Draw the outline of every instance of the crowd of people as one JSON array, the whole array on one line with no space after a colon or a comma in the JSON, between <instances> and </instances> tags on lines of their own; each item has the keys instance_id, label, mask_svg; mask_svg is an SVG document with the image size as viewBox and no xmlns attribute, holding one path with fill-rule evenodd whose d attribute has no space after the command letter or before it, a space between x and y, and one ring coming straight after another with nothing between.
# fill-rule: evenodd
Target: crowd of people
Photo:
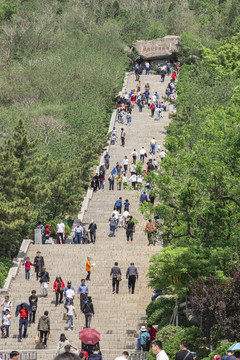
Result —
<instances>
[{"instance_id":1,"label":"crowd of people","mask_svg":"<svg viewBox=\"0 0 240 360\"><path fill-rule=\"evenodd\" d=\"M105 181L108 180L110 192L116 187L119 192L129 189L139 191L140 204L147 202L154 204L154 196L151 191L152 186L147 179L147 175L151 172L158 174L161 170L161 164L167 155L163 147L153 136L149 141L149 150L144 147L134 148L130 154L126 154L121 161L112 164L110 153L104 154L104 162L100 165L99 170L92 179L91 184L93 191L105 191ZM117 120L121 125L120 134L114 126L111 136L111 143L114 147L120 138L120 146L125 147L127 139L127 135L124 127L130 127L132 123L132 111L136 106L141 113L145 107L147 113L158 122L167 110L168 104L165 99L161 100L157 91L150 93L150 85L148 81L143 87L140 77L142 69L140 65L135 65L135 71L137 83L136 88L125 94L120 94L117 100ZM32 290L27 302L17 304L15 315L19 317L19 341L26 338L28 326L37 322L37 329L39 333L39 345L43 348L47 348L47 342L50 332L50 318L47 310L36 320L36 315L38 304L42 297L48 297L48 290L50 283L50 275L46 268L43 256L38 251L33 262L27 257L23 264L25 268L25 280L29 281L32 267L36 275L36 281L39 281L41 297L37 296L36 290ZM55 294L55 306L63 306L65 313L65 319L68 324L68 331L72 331L77 316L76 307L76 296L79 300L80 310L85 315L85 327L90 329L92 317L95 315L92 297L89 294L89 288L87 282L91 281L91 270L95 263L90 262L92 257L88 256L86 262L86 278L81 280L76 292L71 280L64 282L59 274L53 282L52 290ZM122 228L126 231L126 244L133 244L133 239L136 223L131 214L129 200L120 196L113 205L114 209L109 218L109 237L115 237L118 230ZM82 359L87 358L94 360L101 360L99 344L88 350L83 343L81 349L70 343L64 333L62 333L57 348L57 359L61 359L63 354L68 354L72 356L79 355ZM75 224L73 235L73 244L82 244L95 243L96 239L97 224L92 220L88 226L83 225L80 221ZM37 227L41 230L43 242L47 244L52 235L56 235L57 244L65 244L66 230L63 220L59 220L55 234L51 231L51 224L43 225L40 221ZM8 296L3 300L2 325L1 329L3 337L8 337L11 324L12 304ZM122 272L117 261L110 270L110 279L112 283L112 294L118 294L122 277ZM176 73L171 71L171 66L167 66L160 69L161 80L165 82L165 75L171 76L171 80L168 85L166 91L166 96L176 95L175 81ZM132 261L126 271L126 276L129 294L134 294L136 282L138 281L138 270ZM149 245L153 244L154 235L158 230L160 219L155 218L154 223L150 219L145 228ZM140 339L140 349L145 351L144 337L147 345L148 336L144 336L146 329L142 327ZM150 340L154 340L156 330L151 326L148 332ZM128 359L129 354L125 351L117 360ZM146 63L144 68L148 76L150 69L150 64ZM151 346L154 350L154 342Z\"/></svg>"},{"instance_id":2,"label":"crowd of people","mask_svg":"<svg viewBox=\"0 0 240 360\"><path fill-rule=\"evenodd\" d=\"M56 237L56 243L59 244L65 244L66 240L66 228L65 224L61 218L56 226L56 231L51 231L50 224L43 225L40 221L37 228L41 230L42 240L42 244L55 244L53 237ZM97 226L93 219L88 226L82 224L78 220L74 228L73 237L73 244L86 244L95 243L96 239L96 234Z\"/></svg>"},{"instance_id":3,"label":"crowd of people","mask_svg":"<svg viewBox=\"0 0 240 360\"><path fill-rule=\"evenodd\" d=\"M90 281L91 269L95 264L91 262L91 257L88 255L86 263L86 279L81 279L81 283L78 287L76 292L71 280L68 280L66 285L59 274L53 282L53 291L55 294L55 305L56 307L62 304L65 310L65 319L68 324L68 330L71 331L74 327L74 317L77 318L76 310L74 305L76 297L79 299L80 310L85 316L85 328L90 328L91 324L91 320L95 313L92 298L89 294L89 288L85 281ZM27 328L36 322L36 315L38 304L40 300L36 290L32 290L28 297L28 301L16 305L15 316L19 318L19 332L18 339L20 343L23 339L27 337ZM39 281L41 297L48 297L48 290L50 282L50 276L46 269L43 258L40 251L38 251L33 263L31 263L29 258L22 264L25 265L25 279L30 280L30 271L28 267L29 262L34 266L36 274L36 281ZM7 294L2 302L2 321L1 330L3 339L9 337L9 333L13 311L13 304ZM50 333L50 320L48 311L44 311L44 313L38 320L37 329L39 333L39 340L38 344L43 348L47 348L47 340ZM135 284L138 279L138 271L132 262L126 271L126 279L128 279L128 285L129 293L134 294ZM122 279L122 274L117 262L110 270L110 278L112 282L113 292L119 294L119 284Z\"/></svg>"}]
</instances>

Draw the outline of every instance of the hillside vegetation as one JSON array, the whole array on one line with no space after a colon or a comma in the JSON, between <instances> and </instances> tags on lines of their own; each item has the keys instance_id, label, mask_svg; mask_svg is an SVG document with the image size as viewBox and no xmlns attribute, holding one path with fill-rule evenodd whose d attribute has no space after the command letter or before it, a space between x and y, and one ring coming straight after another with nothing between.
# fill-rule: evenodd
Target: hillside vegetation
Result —
<instances>
[{"instance_id":1,"label":"hillside vegetation","mask_svg":"<svg viewBox=\"0 0 240 360\"><path fill-rule=\"evenodd\" d=\"M147 310L149 321L156 324L161 328L157 336L160 340L166 334L170 334L164 347L173 358L183 336L189 341L191 350L196 351L199 359L207 356L212 345L215 350L214 354L223 355L230 344L217 348L223 341L237 342L240 328L237 319L240 312L240 264L239 260L240 252L239 227L240 205L239 179L240 161L240 134L239 130L240 96L240 74L239 70L240 58L240 33L227 39L216 50L201 46L198 50L199 59L193 64L189 62L181 67L177 85L178 98L175 102L177 112L172 117L172 121L167 129L167 137L165 143L168 155L161 164L162 168L158 175L150 174L147 180L154 185L151 191L157 201L155 205L146 204L141 207L146 217L158 215L165 222L159 226L164 247L161 253L152 257L149 272L150 284L155 289L160 289L165 293L173 295L173 299L163 302L161 298L155 306L150 304ZM184 301L189 301L190 315L189 320L182 321L181 311L179 315L179 329L168 327L174 307L172 303L174 298L176 307ZM199 325L197 333L193 325ZM168 310L172 305L172 313ZM214 357L209 354L209 359Z\"/></svg>"},{"instance_id":2,"label":"hillside vegetation","mask_svg":"<svg viewBox=\"0 0 240 360\"><path fill-rule=\"evenodd\" d=\"M106 143L108 126L116 95L121 88L125 70L131 69L136 53L126 54L123 49L127 45L131 45L137 39L152 39L169 34L181 35L183 47L179 58L187 62L190 55L208 58L212 66L222 66L221 71L228 70L228 66L218 63L218 55L212 52L224 44L224 40L236 34L240 29L238 0L225 0L170 1L157 0L153 1L137 0L110 1L92 0L87 1L67 0L0 0L1 29L0 34L1 68L0 105L1 116L0 120L1 132L8 134L6 138L1 138L0 188L1 192L0 215L0 236L1 254L11 257L17 252L19 243L32 232L38 220L49 222L59 216L73 218L79 209L91 175L89 168L95 164ZM205 74L210 82L206 90L194 80L191 84L194 88L194 95L202 109L207 110L218 99L222 106L230 97L235 85L232 75L224 77L225 88L217 87L211 92L210 70L196 68L184 70L191 79L191 72L201 71L199 75L205 85ZM182 99L179 116L187 120L191 110L189 102L193 95L181 90L186 82L184 80L178 92ZM169 131L173 135L179 128L183 129L183 121L179 120ZM192 121L191 126L185 121L188 131L197 131L198 124ZM197 91L198 86L204 93L204 97ZM216 82L223 83L217 74ZM222 55L222 63L228 56ZM204 52L203 47L210 49Z\"/></svg>"}]
</instances>

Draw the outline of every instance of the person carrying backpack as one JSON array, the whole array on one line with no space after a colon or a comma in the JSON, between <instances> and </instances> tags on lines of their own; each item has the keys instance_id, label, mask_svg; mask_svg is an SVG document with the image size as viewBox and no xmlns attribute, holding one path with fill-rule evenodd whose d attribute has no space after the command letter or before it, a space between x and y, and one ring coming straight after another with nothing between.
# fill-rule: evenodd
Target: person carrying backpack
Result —
<instances>
[{"instance_id":1,"label":"person carrying backpack","mask_svg":"<svg viewBox=\"0 0 240 360\"><path fill-rule=\"evenodd\" d=\"M128 199L126 199L124 203L124 211L128 211L129 213L129 208L130 204Z\"/></svg>"},{"instance_id":2,"label":"person carrying backpack","mask_svg":"<svg viewBox=\"0 0 240 360\"><path fill-rule=\"evenodd\" d=\"M29 320L29 327L31 323L35 323L35 317L37 309L38 296L36 294L36 290L32 290L31 295L29 297L29 304L31 311L29 315L30 315Z\"/></svg>"},{"instance_id":3,"label":"person carrying backpack","mask_svg":"<svg viewBox=\"0 0 240 360\"><path fill-rule=\"evenodd\" d=\"M88 300L85 300L83 308L83 312L85 316L86 326L86 328L90 328L90 327L92 316L94 316L94 308L92 303L92 299L89 295Z\"/></svg>"},{"instance_id":4,"label":"person carrying backpack","mask_svg":"<svg viewBox=\"0 0 240 360\"><path fill-rule=\"evenodd\" d=\"M141 333L140 338L141 350L145 351L149 351L150 345L150 335L147 330L145 326L141 326Z\"/></svg>"},{"instance_id":5,"label":"person carrying backpack","mask_svg":"<svg viewBox=\"0 0 240 360\"><path fill-rule=\"evenodd\" d=\"M50 279L49 274L46 270L46 268L44 265L42 268L42 272L40 274L40 288L41 294L43 297L47 297L48 295L48 294L47 290Z\"/></svg>"},{"instance_id":6,"label":"person carrying backpack","mask_svg":"<svg viewBox=\"0 0 240 360\"><path fill-rule=\"evenodd\" d=\"M114 210L117 210L121 215L122 205L122 197L121 197L117 200L116 201L114 206Z\"/></svg>"}]
</instances>

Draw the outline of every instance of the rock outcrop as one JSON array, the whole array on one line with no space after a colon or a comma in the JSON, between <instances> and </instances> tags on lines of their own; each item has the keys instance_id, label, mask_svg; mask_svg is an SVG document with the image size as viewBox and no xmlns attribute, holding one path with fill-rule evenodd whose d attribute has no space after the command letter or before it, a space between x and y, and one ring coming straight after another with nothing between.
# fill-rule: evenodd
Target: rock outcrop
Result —
<instances>
[{"instance_id":1,"label":"rock outcrop","mask_svg":"<svg viewBox=\"0 0 240 360\"><path fill-rule=\"evenodd\" d=\"M171 36L169 35L162 38L149 41L137 41L133 44L133 48L137 51L139 55L142 59L147 60L164 59L168 58L175 53L179 52L180 42L180 37L178 36Z\"/></svg>"}]
</instances>

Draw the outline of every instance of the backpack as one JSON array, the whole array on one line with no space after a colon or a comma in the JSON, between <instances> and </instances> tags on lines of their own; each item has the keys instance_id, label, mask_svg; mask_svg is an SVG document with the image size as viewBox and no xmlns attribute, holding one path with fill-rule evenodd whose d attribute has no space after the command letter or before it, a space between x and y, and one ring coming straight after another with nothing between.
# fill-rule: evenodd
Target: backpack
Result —
<instances>
[{"instance_id":1,"label":"backpack","mask_svg":"<svg viewBox=\"0 0 240 360\"><path fill-rule=\"evenodd\" d=\"M125 202L124 205L124 212L125 210L129 211L129 204L130 206L129 202Z\"/></svg>"},{"instance_id":2,"label":"backpack","mask_svg":"<svg viewBox=\"0 0 240 360\"><path fill-rule=\"evenodd\" d=\"M150 341L150 336L148 332L145 332L141 334L141 345L147 345L147 340L149 339Z\"/></svg>"}]
</instances>

